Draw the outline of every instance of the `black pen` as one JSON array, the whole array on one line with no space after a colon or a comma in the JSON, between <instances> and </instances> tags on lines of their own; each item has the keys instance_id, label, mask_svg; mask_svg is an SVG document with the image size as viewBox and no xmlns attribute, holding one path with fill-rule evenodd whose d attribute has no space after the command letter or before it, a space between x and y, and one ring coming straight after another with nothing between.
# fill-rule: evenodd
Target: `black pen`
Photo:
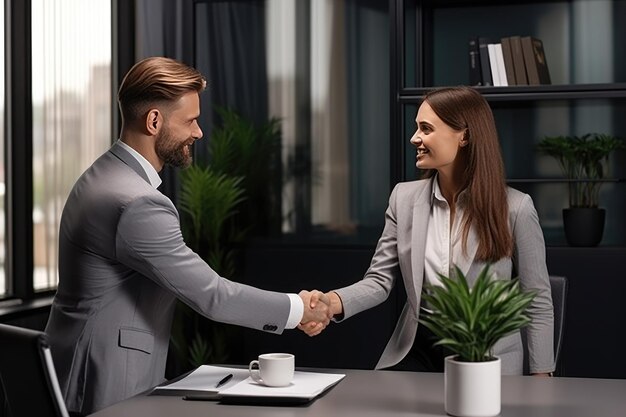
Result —
<instances>
[{"instance_id":1,"label":"black pen","mask_svg":"<svg viewBox=\"0 0 626 417\"><path fill-rule=\"evenodd\" d=\"M220 396L218 392L201 392L197 394L187 395L183 397L183 400L192 401L208 401L219 400ZM233 376L233 374L229 374L223 378L216 384L215 388L218 388L223 385L227 383Z\"/></svg>"},{"instance_id":2,"label":"black pen","mask_svg":"<svg viewBox=\"0 0 626 417\"><path fill-rule=\"evenodd\" d=\"M217 401L221 398L218 392L202 392L197 394L187 395L183 397L183 400L190 401Z\"/></svg>"},{"instance_id":3,"label":"black pen","mask_svg":"<svg viewBox=\"0 0 626 417\"><path fill-rule=\"evenodd\" d=\"M216 384L215 388L218 388L228 382L233 376L233 374L229 374L222 379Z\"/></svg>"}]
</instances>

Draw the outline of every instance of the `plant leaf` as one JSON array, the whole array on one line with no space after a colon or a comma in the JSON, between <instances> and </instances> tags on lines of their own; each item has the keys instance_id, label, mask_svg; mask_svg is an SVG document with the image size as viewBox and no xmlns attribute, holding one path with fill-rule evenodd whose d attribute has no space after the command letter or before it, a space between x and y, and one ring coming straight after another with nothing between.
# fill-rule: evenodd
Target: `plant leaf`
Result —
<instances>
[{"instance_id":1,"label":"plant leaf","mask_svg":"<svg viewBox=\"0 0 626 417\"><path fill-rule=\"evenodd\" d=\"M441 285L427 285L422 297L432 312L420 314L419 323L427 327L439 340L435 343L449 349L465 361L482 361L489 357L494 344L503 337L516 331L529 323L531 319L525 314L536 293L523 291L517 279L501 280L489 273L490 264L480 272L471 288L461 269L455 267L455 273L450 277L440 275Z\"/></svg>"}]
</instances>

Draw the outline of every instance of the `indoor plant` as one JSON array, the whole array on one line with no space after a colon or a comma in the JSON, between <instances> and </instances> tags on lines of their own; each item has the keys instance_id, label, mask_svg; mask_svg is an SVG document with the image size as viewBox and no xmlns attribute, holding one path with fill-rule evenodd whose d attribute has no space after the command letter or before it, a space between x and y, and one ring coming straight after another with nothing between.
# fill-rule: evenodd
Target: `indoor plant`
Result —
<instances>
[{"instance_id":1,"label":"indoor plant","mask_svg":"<svg viewBox=\"0 0 626 417\"><path fill-rule=\"evenodd\" d=\"M564 227L567 240L571 246L595 246L601 241L604 228L605 210L598 207L598 200L600 187L608 171L608 165L609 157L613 151L624 147L623 141L611 135L590 133L582 136L559 136L543 138L538 145L538 151L557 159L564 174L569 181L569 208L563 210Z\"/></svg>"},{"instance_id":2,"label":"indoor plant","mask_svg":"<svg viewBox=\"0 0 626 417\"><path fill-rule=\"evenodd\" d=\"M489 264L480 273L472 287L459 267L455 267L455 273L450 277L440 275L441 285L429 285L422 297L432 312L420 315L420 323L432 331L438 340L436 344L444 346L454 354L445 358L445 408L447 413L456 416L492 416L500 413L500 359L492 355L491 351L495 343L502 338L518 330L530 322L530 318L524 313L534 297L534 293L522 291L518 280L500 280L489 273Z\"/></svg>"},{"instance_id":3,"label":"indoor plant","mask_svg":"<svg viewBox=\"0 0 626 417\"><path fill-rule=\"evenodd\" d=\"M180 208L183 235L188 246L208 263L218 274L235 281L239 274L238 249L248 236L270 234L281 227L281 212L280 121L273 118L258 126L232 109L217 107L216 111L221 121L213 129L210 139L204 142L209 158L195 157L194 164L180 174L180 195L178 203ZM175 374L179 374L205 363L228 363L239 332L237 327L204 318L183 303L178 302L173 324L171 341L177 360Z\"/></svg>"},{"instance_id":4,"label":"indoor plant","mask_svg":"<svg viewBox=\"0 0 626 417\"><path fill-rule=\"evenodd\" d=\"M181 189L179 201L183 223L183 234L188 245L212 267L219 275L231 278L235 273L235 255L225 230L246 196L242 185L242 178L217 173L209 167L202 167L195 164L180 173ZM171 342L174 352L179 360L174 374L183 372L209 362L218 363L227 362L229 349L226 341L232 331L231 326L206 319L184 303L178 302L172 327Z\"/></svg>"}]
</instances>

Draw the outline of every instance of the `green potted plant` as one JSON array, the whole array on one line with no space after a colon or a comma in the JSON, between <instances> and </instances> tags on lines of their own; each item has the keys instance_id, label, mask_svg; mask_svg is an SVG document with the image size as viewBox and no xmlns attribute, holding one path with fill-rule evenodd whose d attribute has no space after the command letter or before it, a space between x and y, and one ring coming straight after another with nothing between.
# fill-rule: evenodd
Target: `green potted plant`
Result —
<instances>
[{"instance_id":1,"label":"green potted plant","mask_svg":"<svg viewBox=\"0 0 626 417\"><path fill-rule=\"evenodd\" d=\"M192 166L181 172L179 204L183 234L188 245L220 275L229 279L238 279L238 247L250 236L268 234L280 229L281 220L280 181L280 120L272 119L258 126L232 109L216 107L221 123L212 130L211 138L204 143L208 150L209 160L197 158ZM232 359L229 355L239 330L233 326L212 321L201 316L182 303L178 303L173 325L171 343L179 361L177 372L181 373L205 363L225 363Z\"/></svg>"},{"instance_id":2,"label":"green potted plant","mask_svg":"<svg viewBox=\"0 0 626 417\"><path fill-rule=\"evenodd\" d=\"M605 210L599 207L599 190L607 174L609 158L613 151L624 147L624 142L618 138L610 135L604 134L589 133L582 136L556 136L543 138L538 145L538 150L542 153L557 159L562 170L569 182L569 207L563 210L564 229L567 241L572 246L597 246L602 238L605 219Z\"/></svg>"},{"instance_id":3,"label":"green potted plant","mask_svg":"<svg viewBox=\"0 0 626 417\"><path fill-rule=\"evenodd\" d=\"M524 292L521 288L518 280L500 280L490 274L488 264L480 273L472 287L459 267L455 268L456 273L449 277L440 275L442 285L427 286L423 298L433 312L421 316L420 323L432 331L438 340L435 344L444 346L453 353L445 359L444 375L445 381L445 409L448 414L456 416L492 416L500 413L501 397L500 389L501 373L501 362L499 358L492 355L492 348L498 340L518 330L530 322L530 318L525 313L535 294L531 292Z\"/></svg>"},{"instance_id":4,"label":"green potted plant","mask_svg":"<svg viewBox=\"0 0 626 417\"><path fill-rule=\"evenodd\" d=\"M183 232L187 244L213 268L221 276L231 278L235 273L235 258L234 249L229 246L229 236L225 236L228 223L236 214L241 204L246 198L242 183L242 178L214 172L211 167L192 166L180 172L181 190L179 201L183 223ZM228 345L226 341L232 331L232 326L205 319L184 303L178 302L172 328L171 343L175 354L179 361L176 372L181 373L206 363L223 363L228 361Z\"/></svg>"}]
</instances>

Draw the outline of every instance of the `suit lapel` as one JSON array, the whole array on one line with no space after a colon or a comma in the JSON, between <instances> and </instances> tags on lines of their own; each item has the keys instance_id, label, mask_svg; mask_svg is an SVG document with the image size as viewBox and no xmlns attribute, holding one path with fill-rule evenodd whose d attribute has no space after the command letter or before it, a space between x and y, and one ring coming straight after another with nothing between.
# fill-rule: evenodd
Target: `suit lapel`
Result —
<instances>
[{"instance_id":1,"label":"suit lapel","mask_svg":"<svg viewBox=\"0 0 626 417\"><path fill-rule=\"evenodd\" d=\"M147 182L150 184L150 181L144 169L135 157L134 157L117 142L110 148L110 152L127 165L132 169Z\"/></svg>"},{"instance_id":2,"label":"suit lapel","mask_svg":"<svg viewBox=\"0 0 626 417\"><path fill-rule=\"evenodd\" d=\"M411 237L411 273L409 279L405 280L408 296L414 299L416 311L419 311L419 305L420 301L424 275L425 249L431 205L432 187L432 178L419 194L417 194L414 201Z\"/></svg>"}]
</instances>

